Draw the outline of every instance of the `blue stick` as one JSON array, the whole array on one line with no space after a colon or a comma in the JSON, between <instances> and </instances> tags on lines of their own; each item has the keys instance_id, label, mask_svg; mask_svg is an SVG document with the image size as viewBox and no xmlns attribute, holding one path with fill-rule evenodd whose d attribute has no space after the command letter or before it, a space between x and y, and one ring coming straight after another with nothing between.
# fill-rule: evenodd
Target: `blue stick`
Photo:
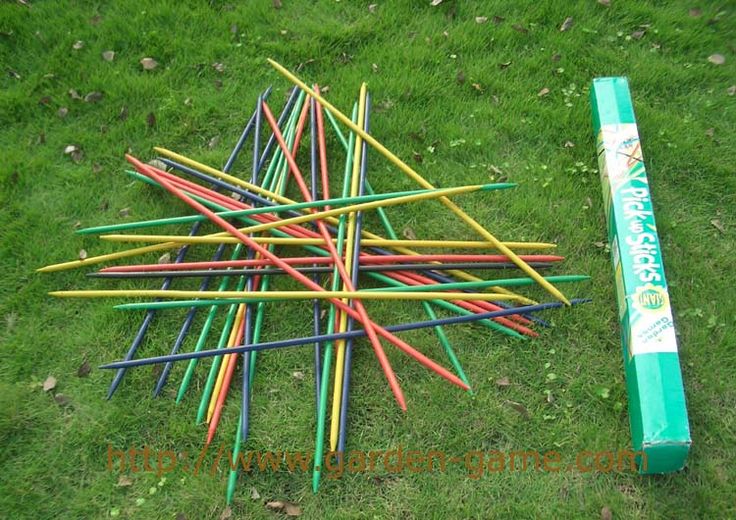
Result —
<instances>
[{"instance_id":1,"label":"blue stick","mask_svg":"<svg viewBox=\"0 0 736 520\"><path fill-rule=\"evenodd\" d=\"M142 343L144 339L148 329L154 318L156 313L155 309L151 309L147 313L125 357L127 359L132 359L135 355L139 347ZM108 390L107 399L111 399L121 382L125 374L125 370L123 369L117 372ZM240 146L242 146L241 141L244 142L254 123L254 115L246 126L239 141ZM181 263L184 259L189 249L186 245L179 250L174 263ZM189 235L193 236L197 234L201 226L201 221L197 221L191 228ZM172 278L166 278L162 284L161 290L168 290L172 282ZM265 97L270 94L271 86L264 93Z\"/></svg>"},{"instance_id":2,"label":"blue stick","mask_svg":"<svg viewBox=\"0 0 736 520\"><path fill-rule=\"evenodd\" d=\"M362 337L366 335L364 328L351 331L326 335L303 337L244 346L230 347L223 353L222 349L217 349L187 353L181 353L170 356L162 356L115 362L100 366L101 369L119 369L167 362L171 361L175 362L190 359L211 357L279 348L283 348L319 342L335 341L343 339ZM535 312L565 306L560 302L545 303L500 310L489 312L444 318L432 320L387 326L386 330L393 333L432 327L471 322L522 313ZM572 299L570 304L575 305L591 302L591 299Z\"/></svg>"},{"instance_id":3,"label":"blue stick","mask_svg":"<svg viewBox=\"0 0 736 520\"><path fill-rule=\"evenodd\" d=\"M240 423L241 429L241 442L245 443L248 437L249 429L250 382L250 377L251 353L246 351L243 355L242 403L241 407L242 419ZM260 164L259 156L260 146L260 135L263 98L259 96L256 111L256 128L254 141L253 162L252 166L251 183L257 184ZM253 308L250 304L246 304L245 317L243 321L243 343L247 345L252 343L252 317ZM254 277L249 277L247 284L247 291L252 292L254 288ZM253 251L249 250L247 257L253 259Z\"/></svg>"},{"instance_id":4,"label":"blue stick","mask_svg":"<svg viewBox=\"0 0 736 520\"><path fill-rule=\"evenodd\" d=\"M311 192L312 200L318 200L318 161L318 141L316 123L316 106L314 98L310 98L310 162L311 184ZM315 389L315 409L318 413L320 395L321 375L321 344L315 341L314 348L314 367ZM319 299L313 299L313 332L314 336L320 336L320 331L321 305ZM321 286L321 276L316 273L312 275L312 280ZM317 227L315 223L313 227L316 231ZM318 267L314 263L312 267Z\"/></svg>"},{"instance_id":5,"label":"blue stick","mask_svg":"<svg viewBox=\"0 0 736 520\"><path fill-rule=\"evenodd\" d=\"M346 341L340 411L338 437L338 453L344 453L346 444L347 415L349 404L349 391L352 363L352 353L354 340L351 338ZM360 248L363 217L363 212L358 211L356 215L356 223L354 239L353 257L351 267L352 283L357 291L358 285L360 257ZM362 140L358 195L364 195L367 173L367 143ZM371 101L370 94L366 93L364 123L364 130L369 134L370 124L370 115ZM347 324L347 331L353 331L354 319L349 316Z\"/></svg>"}]
</instances>

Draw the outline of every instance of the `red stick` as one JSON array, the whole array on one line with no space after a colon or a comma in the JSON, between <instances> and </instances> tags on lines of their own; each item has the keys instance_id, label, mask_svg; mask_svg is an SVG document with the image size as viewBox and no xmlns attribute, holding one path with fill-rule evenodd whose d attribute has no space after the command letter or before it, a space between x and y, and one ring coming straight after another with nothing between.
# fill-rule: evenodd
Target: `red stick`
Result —
<instances>
[{"instance_id":1,"label":"red stick","mask_svg":"<svg viewBox=\"0 0 736 520\"><path fill-rule=\"evenodd\" d=\"M323 113L321 104L315 100L317 119L318 145L319 149L321 181L324 199L329 199L329 179L326 156L326 148ZM315 83L314 89L317 94L321 94L319 88ZM325 210L330 210L329 206L325 206Z\"/></svg>"},{"instance_id":2,"label":"red stick","mask_svg":"<svg viewBox=\"0 0 736 520\"><path fill-rule=\"evenodd\" d=\"M362 303L356 299L354 303L355 309L360 316L366 332L381 367L398 402L402 409L406 409L405 401L394 372ZM263 114L272 128L273 133L287 161L290 170L297 183L305 201L312 201L311 194L296 163L287 148L274 117L266 103L262 101ZM348 291L355 291L351 279L331 239L332 239L322 219L316 221L317 227L324 238L325 244L333 259L344 285Z\"/></svg>"},{"instance_id":3,"label":"red stick","mask_svg":"<svg viewBox=\"0 0 736 520\"><path fill-rule=\"evenodd\" d=\"M238 238L246 245L270 260L307 288L317 291L326 290L286 263L280 258L272 253L266 248L255 242L236 228L201 204L194 200L163 178L152 168L142 163L131 155L126 155L126 159L133 164L140 173L150 177L161 184L165 189L200 213L208 217L211 221ZM377 325L373 324L377 333L393 343L404 352L412 357L423 365L454 384L465 390L469 389L467 385L447 370L411 347L389 332ZM356 311L338 299L332 297L329 301L361 323L365 326L364 320Z\"/></svg>"},{"instance_id":4,"label":"red stick","mask_svg":"<svg viewBox=\"0 0 736 520\"><path fill-rule=\"evenodd\" d=\"M239 267L274 266L273 262L266 259L252 259L248 260L236 260L185 262L177 264L149 264L114 266L101 269L100 272L163 271L180 270L219 269L231 267ZM444 262L505 262L509 259L502 255L458 255L454 254L442 255L437 254L419 255L366 255L361 256L361 265L422 263L435 261ZM287 257L282 259L291 265L324 264L330 265L334 262L331 257ZM557 261L563 258L549 255L519 255L526 262L548 262ZM437 269L442 271L442 265L438 264Z\"/></svg>"}]
</instances>

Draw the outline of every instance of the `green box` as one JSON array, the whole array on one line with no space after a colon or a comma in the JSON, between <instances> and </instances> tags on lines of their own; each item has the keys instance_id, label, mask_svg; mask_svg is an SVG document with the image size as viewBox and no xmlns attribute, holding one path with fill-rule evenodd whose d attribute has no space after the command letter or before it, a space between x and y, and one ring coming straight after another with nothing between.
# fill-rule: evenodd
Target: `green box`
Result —
<instances>
[{"instance_id":1,"label":"green box","mask_svg":"<svg viewBox=\"0 0 736 520\"><path fill-rule=\"evenodd\" d=\"M592 111L608 234L615 277L628 398L633 450L642 452L638 469L643 473L665 473L683 469L691 443L686 405L675 331L647 176L627 79L623 77L594 78L591 90Z\"/></svg>"}]
</instances>

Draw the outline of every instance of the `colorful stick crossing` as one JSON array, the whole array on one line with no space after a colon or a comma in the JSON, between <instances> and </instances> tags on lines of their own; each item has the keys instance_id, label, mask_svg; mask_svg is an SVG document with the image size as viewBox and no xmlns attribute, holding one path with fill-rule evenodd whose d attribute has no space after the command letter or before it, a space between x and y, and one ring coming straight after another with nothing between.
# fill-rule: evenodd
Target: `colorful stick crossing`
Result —
<instances>
[{"instance_id":1,"label":"colorful stick crossing","mask_svg":"<svg viewBox=\"0 0 736 520\"><path fill-rule=\"evenodd\" d=\"M340 454L349 449L350 417L362 410L351 410L351 378L359 376L358 368L380 369L399 408L407 410L405 395L385 349L395 348L462 391L471 392L470 377L478 367L463 367L460 361L465 345L451 342L452 325L475 324L514 339L537 338L538 312L584 303L586 299L568 299L555 286L589 280L586 275L539 273L559 266L565 257L549 253L554 243L500 240L450 200L456 196L492 199L494 205L515 194L513 182L436 188L371 135L371 97L366 84L362 84L350 118L324 99L317 86L310 87L272 59L271 65L295 85L276 119L268 104L270 87L256 98L256 106L221 171L164 148L154 148L167 168L125 155L134 170L121 172L188 205L195 213L139 221L94 225L76 231L80 235L99 235L100 241L147 244L43 267L37 271L48 273L128 260L128 264L108 265L85 275L98 285L92 289L51 290L49 295L60 298L113 298L117 309L146 311L143 320L121 360L100 367L115 371L108 398L119 388L127 369L154 364L163 365L152 394L157 397L175 374L175 364L187 360L175 399L182 408L190 405L192 389L200 387L195 423L207 423L205 444L219 435L233 435L233 461L249 441L250 428L261 412L251 399L264 389L260 366L269 364L269 350L301 346L313 370L314 384L303 403L315 403L313 491L318 492L326 450ZM386 210L409 204L434 204L433 211L456 216L480 237L399 238ZM183 320L161 356L138 357L153 341L145 339L157 313L184 309ZM308 302L310 311L300 318L312 329L310 337L274 337L265 324L300 320L299 315L284 315L279 309L292 300ZM451 369L445 367L396 335L402 331L432 328ZM417 184L416 190L380 191L373 188L381 183L392 185L386 174L370 176L375 151ZM427 320L383 326L374 319L380 308L419 307ZM131 282L164 279L159 288L113 289L106 285L124 278ZM538 285L558 301L543 304L515 291ZM221 419L228 406L239 406L237 426L226 433ZM226 500L230 504L238 492L238 469L228 474ZM246 180L234 174L239 157L247 155L251 161ZM157 255L178 249L173 263L155 263ZM330 173L330 164L343 163L342 179ZM385 234L371 232L369 222L377 217ZM355 357L376 357L373 363L354 365ZM330 149L329 130L340 144ZM303 175L300 164L309 162L309 175ZM140 233L154 227L157 234Z\"/></svg>"}]
</instances>

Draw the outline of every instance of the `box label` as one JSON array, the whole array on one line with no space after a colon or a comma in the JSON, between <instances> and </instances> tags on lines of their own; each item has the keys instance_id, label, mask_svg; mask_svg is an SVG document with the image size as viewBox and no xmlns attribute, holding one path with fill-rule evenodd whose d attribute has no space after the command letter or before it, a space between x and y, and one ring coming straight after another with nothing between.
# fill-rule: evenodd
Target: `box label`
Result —
<instances>
[{"instance_id":1,"label":"box label","mask_svg":"<svg viewBox=\"0 0 736 520\"><path fill-rule=\"evenodd\" d=\"M612 239L612 255L618 295L619 316L623 330L628 330L628 337L624 339L630 357L641 354L668 352L677 352L677 344L658 238L645 167L643 161L636 123L603 124L597 138L598 157L604 196L604 206L609 228L609 235ZM620 212L611 210L620 207Z\"/></svg>"}]
</instances>

